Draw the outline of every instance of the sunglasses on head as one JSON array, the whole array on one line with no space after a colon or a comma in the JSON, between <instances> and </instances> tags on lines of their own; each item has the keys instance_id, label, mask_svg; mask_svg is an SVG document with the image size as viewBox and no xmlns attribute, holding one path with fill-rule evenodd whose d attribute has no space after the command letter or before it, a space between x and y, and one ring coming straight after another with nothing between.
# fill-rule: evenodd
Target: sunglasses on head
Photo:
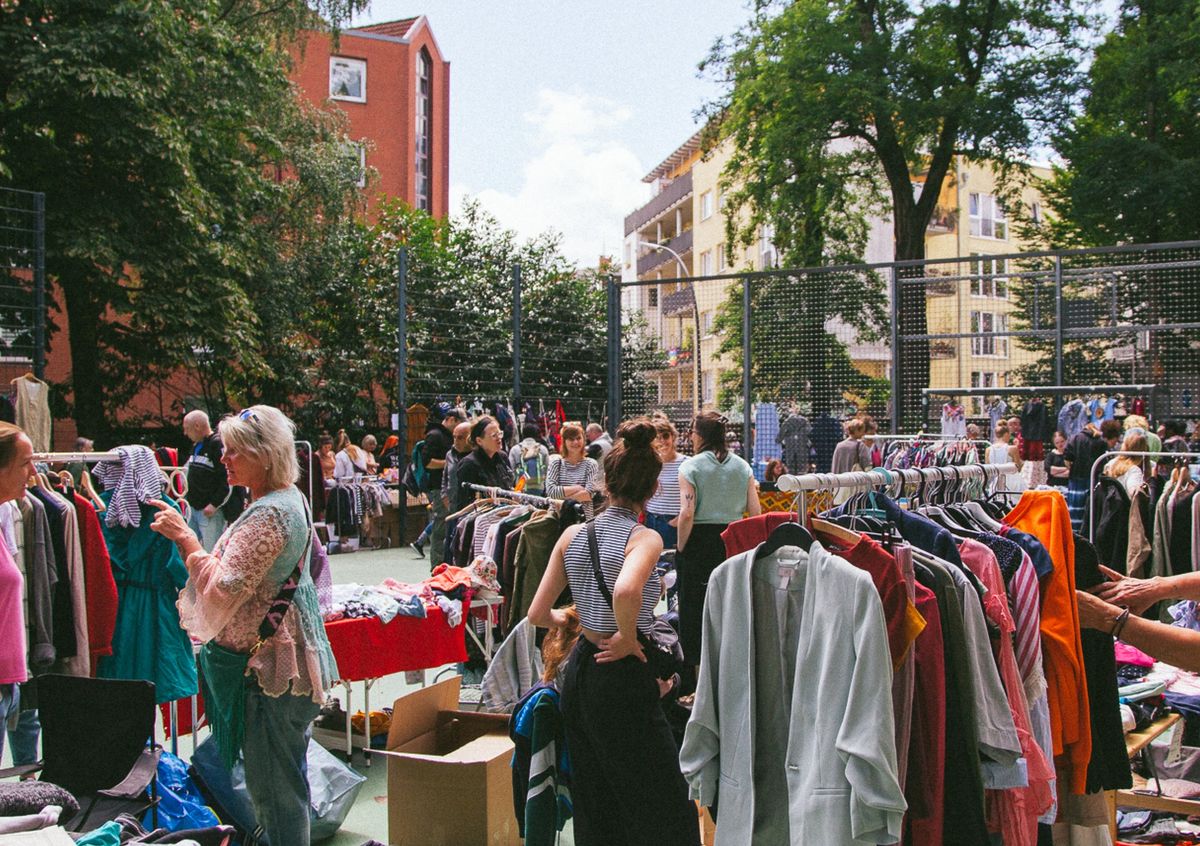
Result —
<instances>
[{"instance_id":1,"label":"sunglasses on head","mask_svg":"<svg viewBox=\"0 0 1200 846\"><path fill-rule=\"evenodd\" d=\"M249 420L258 423L258 416L250 409L246 409L238 414L239 419L245 421Z\"/></svg>"}]
</instances>

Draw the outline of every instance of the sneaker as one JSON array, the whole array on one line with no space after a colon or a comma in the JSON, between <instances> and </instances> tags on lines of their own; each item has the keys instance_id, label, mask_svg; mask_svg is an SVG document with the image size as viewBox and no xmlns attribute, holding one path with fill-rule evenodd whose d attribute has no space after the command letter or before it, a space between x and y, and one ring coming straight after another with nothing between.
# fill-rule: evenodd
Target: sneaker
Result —
<instances>
[{"instance_id":1,"label":"sneaker","mask_svg":"<svg viewBox=\"0 0 1200 846\"><path fill-rule=\"evenodd\" d=\"M418 557L423 558L425 557L424 546L421 542L415 542L410 545L417 553Z\"/></svg>"}]
</instances>

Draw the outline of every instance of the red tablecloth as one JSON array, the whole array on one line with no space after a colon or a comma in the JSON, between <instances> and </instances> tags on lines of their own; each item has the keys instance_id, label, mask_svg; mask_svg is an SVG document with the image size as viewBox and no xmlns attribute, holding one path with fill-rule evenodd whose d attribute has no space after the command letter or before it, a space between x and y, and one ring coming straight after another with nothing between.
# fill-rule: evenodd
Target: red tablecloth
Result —
<instances>
[{"instance_id":1,"label":"red tablecloth","mask_svg":"<svg viewBox=\"0 0 1200 846\"><path fill-rule=\"evenodd\" d=\"M452 628L447 625L442 611L436 608L428 610L426 619L398 616L385 626L377 617L358 618L325 623L325 630L337 662L339 680L356 681L407 671L427 669L467 660L464 623Z\"/></svg>"}]
</instances>

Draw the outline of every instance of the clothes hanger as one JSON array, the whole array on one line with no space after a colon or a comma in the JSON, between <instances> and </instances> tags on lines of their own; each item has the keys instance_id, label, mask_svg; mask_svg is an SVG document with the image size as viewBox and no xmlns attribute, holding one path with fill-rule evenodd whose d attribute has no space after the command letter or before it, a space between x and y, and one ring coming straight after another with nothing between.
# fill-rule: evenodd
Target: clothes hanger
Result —
<instances>
[{"instance_id":1,"label":"clothes hanger","mask_svg":"<svg viewBox=\"0 0 1200 846\"><path fill-rule=\"evenodd\" d=\"M773 554L785 546L792 546L799 547L806 552L810 551L815 539L802 524L798 522L789 521L778 525L758 548L753 557L756 560Z\"/></svg>"}]
</instances>

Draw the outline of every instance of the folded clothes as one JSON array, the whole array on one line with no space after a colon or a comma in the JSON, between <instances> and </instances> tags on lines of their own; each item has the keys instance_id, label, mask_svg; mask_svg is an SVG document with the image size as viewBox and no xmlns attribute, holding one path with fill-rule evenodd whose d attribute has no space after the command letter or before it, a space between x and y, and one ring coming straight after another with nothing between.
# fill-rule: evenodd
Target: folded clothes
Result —
<instances>
[{"instance_id":1,"label":"folded clothes","mask_svg":"<svg viewBox=\"0 0 1200 846\"><path fill-rule=\"evenodd\" d=\"M1134 792L1153 794L1160 794L1169 798L1184 799L1192 799L1200 797L1200 783L1176 778L1156 779L1152 778L1147 781L1144 789L1139 789Z\"/></svg>"},{"instance_id":2,"label":"folded clothes","mask_svg":"<svg viewBox=\"0 0 1200 846\"><path fill-rule=\"evenodd\" d=\"M1166 683L1160 682L1146 681L1120 687L1118 691L1119 698L1123 701L1138 701L1163 694L1166 689Z\"/></svg>"},{"instance_id":3,"label":"folded clothes","mask_svg":"<svg viewBox=\"0 0 1200 846\"><path fill-rule=\"evenodd\" d=\"M1135 647L1120 641L1116 641L1114 647L1115 659L1118 664L1133 664L1144 667L1149 668L1154 667L1155 660L1150 656Z\"/></svg>"}]
</instances>

